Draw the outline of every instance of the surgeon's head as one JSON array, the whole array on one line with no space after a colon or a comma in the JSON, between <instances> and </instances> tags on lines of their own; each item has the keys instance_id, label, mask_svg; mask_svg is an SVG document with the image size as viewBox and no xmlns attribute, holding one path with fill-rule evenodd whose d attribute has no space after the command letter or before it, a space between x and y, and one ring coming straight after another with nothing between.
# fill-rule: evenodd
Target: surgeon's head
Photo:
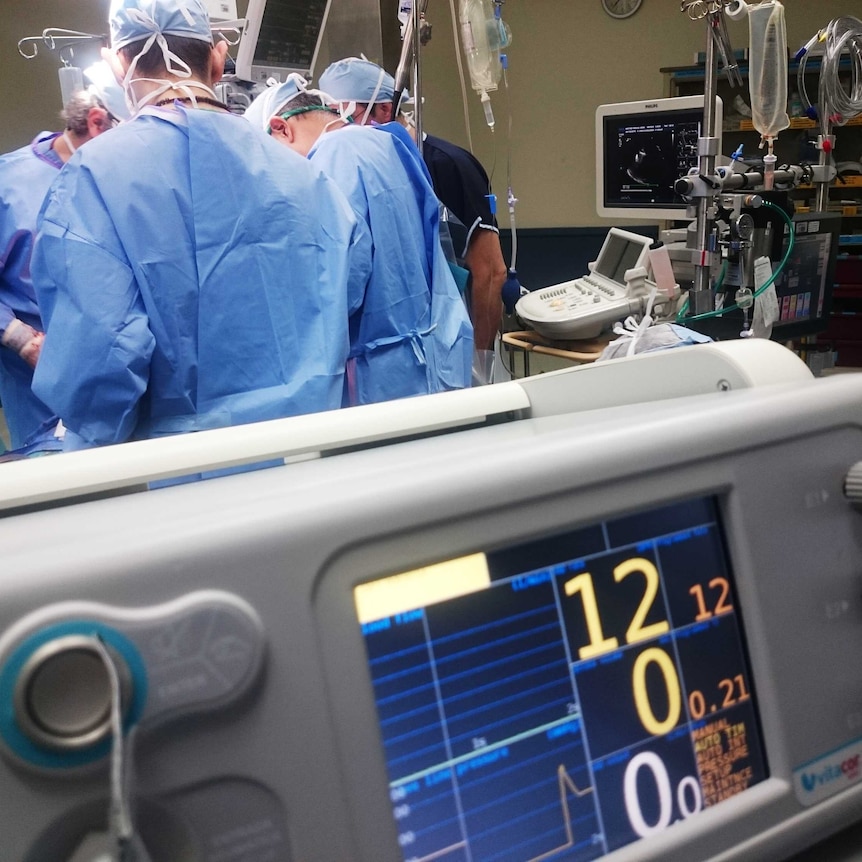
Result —
<instances>
[{"instance_id":1,"label":"surgeon's head","mask_svg":"<svg viewBox=\"0 0 862 862\"><path fill-rule=\"evenodd\" d=\"M307 88L307 83L303 77L297 74L291 74L286 82L268 88L255 99L243 115L248 120L271 135L274 139L306 157L321 134L336 126L342 126L344 121L337 104L328 95L317 90Z\"/></svg>"},{"instance_id":2,"label":"surgeon's head","mask_svg":"<svg viewBox=\"0 0 862 862\"><path fill-rule=\"evenodd\" d=\"M372 122L383 123L391 121L393 117L394 78L381 67L363 57L350 57L332 63L321 75L318 82L319 88L346 107L354 121L361 124Z\"/></svg>"},{"instance_id":3,"label":"surgeon's head","mask_svg":"<svg viewBox=\"0 0 862 862\"><path fill-rule=\"evenodd\" d=\"M103 52L103 56L111 63L123 86L131 111L135 113L143 104L154 103L163 94L194 100L196 95L212 94L211 85L218 80L223 72L227 46L223 41L214 44L207 10L202 0L111 0L109 19L111 38L111 51Z\"/></svg>"},{"instance_id":4,"label":"surgeon's head","mask_svg":"<svg viewBox=\"0 0 862 862\"><path fill-rule=\"evenodd\" d=\"M68 161L74 152L90 140L113 127L117 120L106 107L99 95L92 90L82 90L73 94L66 103L61 114L64 124L64 129L60 137L55 140L53 147L55 154L64 162Z\"/></svg>"},{"instance_id":5,"label":"surgeon's head","mask_svg":"<svg viewBox=\"0 0 862 862\"><path fill-rule=\"evenodd\" d=\"M110 129L116 124L117 120L107 108L99 96L93 90L83 90L74 94L65 105L61 115L65 125L65 130L71 134L77 145L86 141Z\"/></svg>"}]
</instances>

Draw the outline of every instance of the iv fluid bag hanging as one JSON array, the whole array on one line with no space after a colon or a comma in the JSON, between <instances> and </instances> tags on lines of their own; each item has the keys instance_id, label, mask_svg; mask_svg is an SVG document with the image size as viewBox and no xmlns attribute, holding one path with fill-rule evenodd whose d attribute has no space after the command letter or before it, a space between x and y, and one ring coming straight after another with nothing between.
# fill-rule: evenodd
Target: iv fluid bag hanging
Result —
<instances>
[{"instance_id":1,"label":"iv fluid bag hanging","mask_svg":"<svg viewBox=\"0 0 862 862\"><path fill-rule=\"evenodd\" d=\"M72 66L62 66L58 71L61 93L62 104L64 109L73 96L84 89L83 73L80 68Z\"/></svg>"},{"instance_id":2,"label":"iv fluid bag hanging","mask_svg":"<svg viewBox=\"0 0 862 862\"><path fill-rule=\"evenodd\" d=\"M788 60L786 41L786 29L783 5L776 0L748 7L750 36L749 72L752 119L754 127L763 137L774 138L780 131L789 127L790 121L786 111L787 99Z\"/></svg>"},{"instance_id":3,"label":"iv fluid bag hanging","mask_svg":"<svg viewBox=\"0 0 862 862\"><path fill-rule=\"evenodd\" d=\"M459 11L459 20L463 50L467 61L473 89L479 93L488 92L496 90L501 76L500 50L509 44L509 30L500 18L495 17L493 3L489 0L460 0Z\"/></svg>"}]
</instances>

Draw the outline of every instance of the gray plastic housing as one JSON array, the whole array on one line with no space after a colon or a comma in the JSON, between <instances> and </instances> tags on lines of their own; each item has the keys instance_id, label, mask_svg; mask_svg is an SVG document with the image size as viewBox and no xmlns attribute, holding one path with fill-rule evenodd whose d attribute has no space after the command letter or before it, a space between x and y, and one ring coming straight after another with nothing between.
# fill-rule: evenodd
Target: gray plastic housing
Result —
<instances>
[{"instance_id":1,"label":"gray plastic housing","mask_svg":"<svg viewBox=\"0 0 862 862\"><path fill-rule=\"evenodd\" d=\"M210 862L215 859L290 862L402 862L353 588L361 582L471 553L499 549L619 515L708 494L718 498L758 702L770 778L662 833L610 853L609 862L781 860L854 824L862 815L862 781L850 781L821 799L805 798L797 786L800 769L862 740L862 519L841 493L846 472L862 455L862 381L846 377L517 421L176 487L10 515L0 521L4 571L0 584L0 634L21 625L20 620L63 602L99 603L132 615L203 591L225 591L253 611L265 641L267 671L252 678L242 698L140 729L135 760L136 819L154 862ZM87 833L103 828L107 796L106 768L39 770L0 756L0 861L66 862ZM810 859L833 859L812 849Z\"/></svg>"}]
</instances>

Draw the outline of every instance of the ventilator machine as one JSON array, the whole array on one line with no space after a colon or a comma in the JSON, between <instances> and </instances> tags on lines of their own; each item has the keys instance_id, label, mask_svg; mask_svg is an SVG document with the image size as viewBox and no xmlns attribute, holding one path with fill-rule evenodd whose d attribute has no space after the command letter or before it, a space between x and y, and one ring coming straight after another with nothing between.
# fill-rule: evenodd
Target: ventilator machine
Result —
<instances>
[{"instance_id":1,"label":"ventilator machine","mask_svg":"<svg viewBox=\"0 0 862 862\"><path fill-rule=\"evenodd\" d=\"M862 383L850 377L816 381L797 356L759 338L647 354L493 386L2 465L0 532L5 557L0 599L0 858L22 862L213 862L346 862L604 860L782 860L855 826L862 808L862 677L853 656L862 653L860 466L862 453ZM147 491L156 479L277 458L284 465ZM806 859L831 859L819 844Z\"/></svg>"}]
</instances>

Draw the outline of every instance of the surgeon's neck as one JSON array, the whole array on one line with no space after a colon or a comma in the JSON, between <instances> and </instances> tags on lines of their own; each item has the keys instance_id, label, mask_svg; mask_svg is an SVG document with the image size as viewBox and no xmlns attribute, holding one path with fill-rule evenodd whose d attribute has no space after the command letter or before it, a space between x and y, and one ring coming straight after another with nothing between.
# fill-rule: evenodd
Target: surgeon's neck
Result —
<instances>
[{"instance_id":1,"label":"surgeon's neck","mask_svg":"<svg viewBox=\"0 0 862 862\"><path fill-rule=\"evenodd\" d=\"M191 93L198 97L213 96L210 84L191 78L166 78L159 80L142 79L134 78L131 83L135 96L139 104L153 104L157 101L167 105L175 99L184 101ZM157 91L160 91L158 96L146 98ZM170 89L163 89L164 85L170 81Z\"/></svg>"},{"instance_id":2,"label":"surgeon's neck","mask_svg":"<svg viewBox=\"0 0 862 862\"><path fill-rule=\"evenodd\" d=\"M52 140L52 148L60 160L65 164L69 160L76 150L90 139L90 135L79 135L69 129L67 129Z\"/></svg>"}]
</instances>

